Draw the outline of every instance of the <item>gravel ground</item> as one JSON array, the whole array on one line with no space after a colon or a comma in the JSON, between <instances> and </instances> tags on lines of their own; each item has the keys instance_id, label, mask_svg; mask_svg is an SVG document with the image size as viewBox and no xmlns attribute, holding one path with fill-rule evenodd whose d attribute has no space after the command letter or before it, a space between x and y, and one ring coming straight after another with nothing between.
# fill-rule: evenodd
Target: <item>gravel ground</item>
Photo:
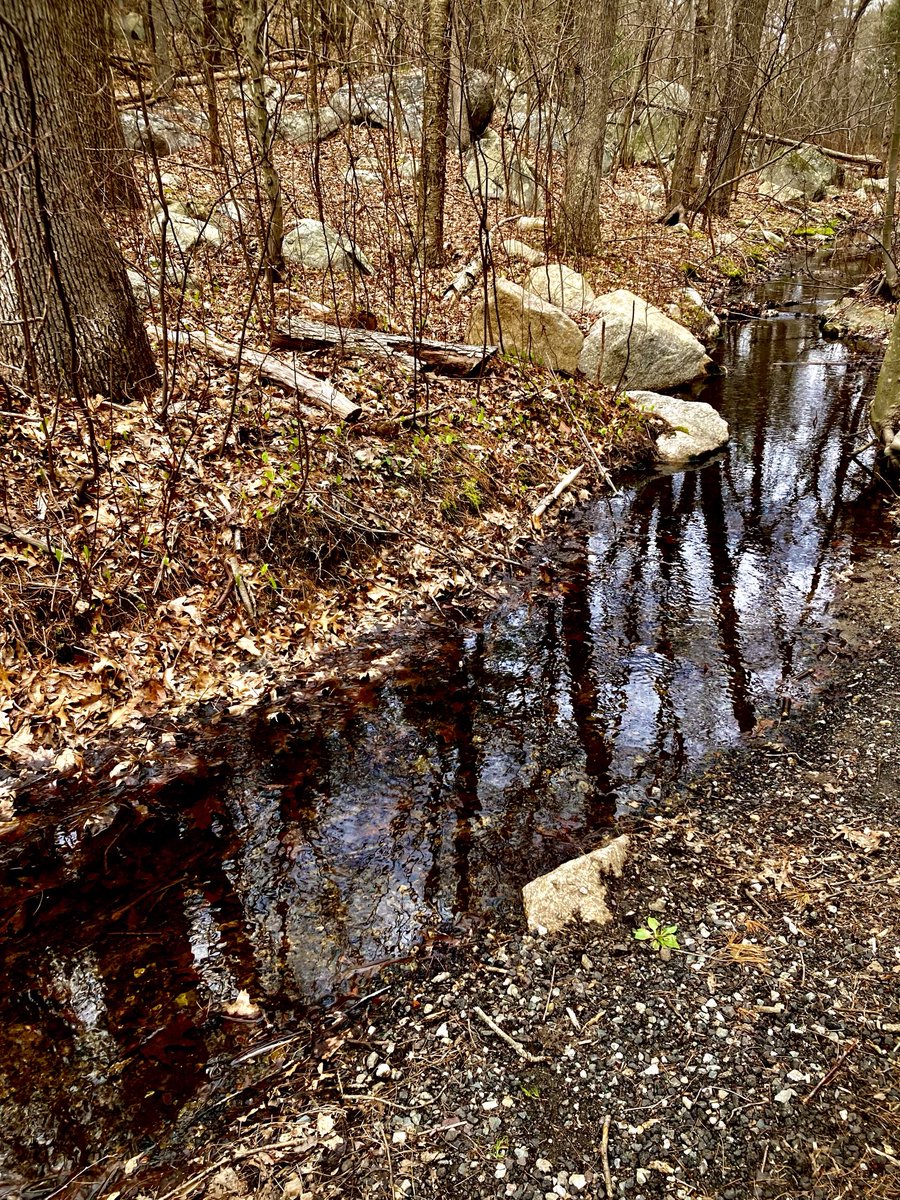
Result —
<instances>
[{"instance_id":1,"label":"gravel ground","mask_svg":"<svg viewBox=\"0 0 900 1200\"><path fill-rule=\"evenodd\" d=\"M625 875L609 884L614 921L604 929L571 926L555 939L524 936L521 912L504 914L491 926L434 939L414 960L360 981L357 998L303 1030L298 1042L253 1060L255 1074L220 1112L233 1123L217 1140L201 1118L176 1150L194 1156L191 1167L171 1175L149 1162L134 1163L134 1180L153 1196L254 1195L279 1200L393 1197L540 1200L573 1197L685 1198L900 1197L900 1093L898 1089L900 937L897 794L900 652L891 630L897 613L892 556L882 556L881 566L854 583L854 606L875 633L857 632L855 657L836 663L833 685L816 706L717 761L658 816L629 819L618 831L632 835ZM677 926L678 947L662 953L633 935L650 916Z\"/></svg>"}]
</instances>

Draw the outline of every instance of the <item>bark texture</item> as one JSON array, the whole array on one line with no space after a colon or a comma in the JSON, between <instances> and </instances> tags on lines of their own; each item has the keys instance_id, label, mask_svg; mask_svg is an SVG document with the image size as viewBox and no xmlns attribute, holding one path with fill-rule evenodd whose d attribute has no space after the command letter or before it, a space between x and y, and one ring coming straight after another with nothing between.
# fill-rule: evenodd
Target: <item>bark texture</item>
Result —
<instances>
[{"instance_id":1,"label":"bark texture","mask_svg":"<svg viewBox=\"0 0 900 1200\"><path fill-rule=\"evenodd\" d=\"M156 380L155 364L120 253L104 225L93 198L87 123L73 105L70 61L74 34L65 24L66 10L54 0L4 0L0 16L0 374L15 384L74 393L137 394Z\"/></svg>"},{"instance_id":2,"label":"bark texture","mask_svg":"<svg viewBox=\"0 0 900 1200\"><path fill-rule=\"evenodd\" d=\"M762 33L767 9L767 0L736 0L730 57L723 74L724 83L719 112L709 154L704 191L708 211L722 215L728 214L735 181L740 172L744 143L744 127L753 99Z\"/></svg>"},{"instance_id":3,"label":"bark texture","mask_svg":"<svg viewBox=\"0 0 900 1200\"><path fill-rule=\"evenodd\" d=\"M443 238L451 45L450 26L451 0L426 0L424 37L425 51L425 79L423 104L422 166L418 202L418 232L420 251L424 265L432 266L441 265L444 257Z\"/></svg>"},{"instance_id":4,"label":"bark texture","mask_svg":"<svg viewBox=\"0 0 900 1200\"><path fill-rule=\"evenodd\" d=\"M273 280L279 278L283 267L283 209L281 183L272 155L275 129L267 108L264 88L265 62L264 42L265 38L266 10L264 0L243 0L243 50L249 70L248 93L248 117L255 141L258 158L260 184L266 199L268 211L265 215L264 244L264 263L268 277Z\"/></svg>"},{"instance_id":5,"label":"bark texture","mask_svg":"<svg viewBox=\"0 0 900 1200\"><path fill-rule=\"evenodd\" d=\"M618 0L600 0L597 10L588 5L579 5L575 13L576 65L574 75L572 110L575 123L569 142L564 199L560 216L559 241L563 248L589 254L596 248L600 232L600 188L604 165L604 148L610 97L611 68L618 18Z\"/></svg>"},{"instance_id":6,"label":"bark texture","mask_svg":"<svg viewBox=\"0 0 900 1200\"><path fill-rule=\"evenodd\" d=\"M691 103L680 132L671 178L671 206L679 208L692 208L703 132L710 105L712 75L711 71L712 31L715 25L714 0L696 0L695 4L691 66Z\"/></svg>"}]
</instances>

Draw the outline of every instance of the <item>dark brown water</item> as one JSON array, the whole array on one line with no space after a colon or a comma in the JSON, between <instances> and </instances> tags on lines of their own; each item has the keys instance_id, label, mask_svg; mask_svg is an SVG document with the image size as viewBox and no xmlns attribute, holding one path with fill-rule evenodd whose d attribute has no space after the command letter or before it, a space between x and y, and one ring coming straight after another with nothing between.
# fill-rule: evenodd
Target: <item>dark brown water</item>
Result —
<instances>
[{"instance_id":1,"label":"dark brown water","mask_svg":"<svg viewBox=\"0 0 900 1200\"><path fill-rule=\"evenodd\" d=\"M410 665L379 686L344 685L274 722L249 722L203 778L174 784L145 805L139 793L44 813L3 849L0 870L3 975L0 979L0 1167L7 1182L28 1181L33 1196L49 1195L71 1174L101 1159L154 1143L198 1093L213 1098L229 1086L236 1054L289 1023L296 1006L357 988L356 965L405 954L426 934L498 912L515 922L517 889L532 873L591 847L625 806L654 807L711 752L762 728L810 696L844 645L829 612L837 578L864 558L875 539L868 475L850 456L866 440L865 405L875 380L871 362L819 337L808 311L835 292L796 277L769 286L768 302L784 316L732 325L721 355L729 373L702 393L731 424L728 453L699 470L639 479L619 499L599 501L565 530L528 588L475 631L447 628L415 647ZM250 1025L222 1014L241 988L262 1006L266 1021Z\"/></svg>"}]
</instances>

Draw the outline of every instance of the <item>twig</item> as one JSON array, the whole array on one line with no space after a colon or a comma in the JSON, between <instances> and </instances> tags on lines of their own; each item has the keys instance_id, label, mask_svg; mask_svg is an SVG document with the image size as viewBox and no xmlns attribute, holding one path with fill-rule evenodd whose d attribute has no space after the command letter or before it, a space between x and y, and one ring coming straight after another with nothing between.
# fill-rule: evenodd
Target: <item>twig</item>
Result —
<instances>
[{"instance_id":1,"label":"twig","mask_svg":"<svg viewBox=\"0 0 900 1200\"><path fill-rule=\"evenodd\" d=\"M858 1044L858 1040L853 1040L844 1051L829 1070L815 1086L809 1094L802 1099L801 1103L805 1106L813 1099L820 1090L833 1080L848 1057L856 1048Z\"/></svg>"},{"instance_id":2,"label":"twig","mask_svg":"<svg viewBox=\"0 0 900 1200\"><path fill-rule=\"evenodd\" d=\"M609 1133L611 1121L611 1115L607 1114L604 1119L600 1151L603 1169L606 1193L608 1200L613 1200L614 1192L609 1163L608 1148Z\"/></svg>"},{"instance_id":3,"label":"twig","mask_svg":"<svg viewBox=\"0 0 900 1200\"><path fill-rule=\"evenodd\" d=\"M524 1046L508 1034L478 1006L473 1006L472 1010L487 1026L497 1036L511 1047L519 1057L528 1062L537 1063L545 1061L542 1057L536 1056L527 1051Z\"/></svg>"},{"instance_id":4,"label":"twig","mask_svg":"<svg viewBox=\"0 0 900 1200\"><path fill-rule=\"evenodd\" d=\"M226 1165L260 1155L292 1149L309 1149L317 1143L315 1137L308 1137L304 1139L270 1143L245 1150L237 1151L224 1157L178 1186L160 1196L157 1200L174 1200L178 1197L187 1195L206 1179L213 1175Z\"/></svg>"},{"instance_id":5,"label":"twig","mask_svg":"<svg viewBox=\"0 0 900 1200\"><path fill-rule=\"evenodd\" d=\"M555 976L556 968L554 964L551 973L551 980L548 990L548 994L544 1012L541 1023L546 1022L552 1000L553 990L555 982Z\"/></svg>"},{"instance_id":6,"label":"twig","mask_svg":"<svg viewBox=\"0 0 900 1200\"><path fill-rule=\"evenodd\" d=\"M0 524L0 536L12 538L32 547L43 551L59 561L71 559L71 555L63 549L56 550L47 543L28 534L23 531L17 530L4 524Z\"/></svg>"},{"instance_id":7,"label":"twig","mask_svg":"<svg viewBox=\"0 0 900 1200\"><path fill-rule=\"evenodd\" d=\"M546 511L578 477L585 467L583 463L563 477L550 493L541 500L532 512L531 517L532 526L536 530L541 529L541 518Z\"/></svg>"}]
</instances>

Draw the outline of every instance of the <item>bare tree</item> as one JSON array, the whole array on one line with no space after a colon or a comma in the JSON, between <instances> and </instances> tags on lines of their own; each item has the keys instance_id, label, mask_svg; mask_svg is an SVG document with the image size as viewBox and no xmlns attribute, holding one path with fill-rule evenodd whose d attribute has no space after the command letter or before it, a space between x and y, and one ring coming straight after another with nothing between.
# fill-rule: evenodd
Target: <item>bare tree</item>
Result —
<instances>
[{"instance_id":1,"label":"bare tree","mask_svg":"<svg viewBox=\"0 0 900 1200\"><path fill-rule=\"evenodd\" d=\"M576 60L573 80L572 113L575 124L568 145L565 189L558 234L560 245L587 254L596 249L600 228L599 204L610 93L611 67L618 23L618 0L601 0L597 10L583 4L578 4L573 18Z\"/></svg>"},{"instance_id":2,"label":"bare tree","mask_svg":"<svg viewBox=\"0 0 900 1200\"><path fill-rule=\"evenodd\" d=\"M418 201L418 237L420 254L424 265L432 266L441 265L444 257L443 237L450 74L451 30L451 0L426 0L424 16L424 36L425 72L423 114L422 159Z\"/></svg>"},{"instance_id":3,"label":"bare tree","mask_svg":"<svg viewBox=\"0 0 900 1200\"><path fill-rule=\"evenodd\" d=\"M888 182L885 200L881 242L886 289L895 297L900 293L900 284L893 243L898 161L900 154L900 0L892 0L885 14L886 37L892 42L893 113L888 162Z\"/></svg>"},{"instance_id":4,"label":"bare tree","mask_svg":"<svg viewBox=\"0 0 900 1200\"><path fill-rule=\"evenodd\" d=\"M272 157L275 129L267 107L265 89L265 55L264 44L267 16L265 0L243 0L243 53L249 72L248 82L250 123L256 144L261 185L266 197L268 210L265 220L264 239L264 263L267 273L272 280L279 277L283 264L283 210L280 178Z\"/></svg>"},{"instance_id":5,"label":"bare tree","mask_svg":"<svg viewBox=\"0 0 900 1200\"><path fill-rule=\"evenodd\" d=\"M696 179L699 164L703 133L710 109L712 77L712 32L715 27L715 0L695 0L690 94L691 98L690 108L681 127L671 178L671 204L673 208L688 208L693 205Z\"/></svg>"},{"instance_id":6,"label":"bare tree","mask_svg":"<svg viewBox=\"0 0 900 1200\"><path fill-rule=\"evenodd\" d=\"M753 100L760 46L767 8L767 0L736 0L733 16L733 25L729 58L723 74L723 84L719 113L709 151L704 188L707 211L723 215L728 214L735 180L740 172L745 136L744 126Z\"/></svg>"},{"instance_id":7,"label":"bare tree","mask_svg":"<svg viewBox=\"0 0 900 1200\"><path fill-rule=\"evenodd\" d=\"M74 108L68 59L73 50L73 32L67 27L65 9L53 0L5 0L0 20L0 78L3 90L0 121L0 373L15 384L81 392L134 393L144 389L157 378L155 365L118 248L105 228L93 198L83 122Z\"/></svg>"}]
</instances>

